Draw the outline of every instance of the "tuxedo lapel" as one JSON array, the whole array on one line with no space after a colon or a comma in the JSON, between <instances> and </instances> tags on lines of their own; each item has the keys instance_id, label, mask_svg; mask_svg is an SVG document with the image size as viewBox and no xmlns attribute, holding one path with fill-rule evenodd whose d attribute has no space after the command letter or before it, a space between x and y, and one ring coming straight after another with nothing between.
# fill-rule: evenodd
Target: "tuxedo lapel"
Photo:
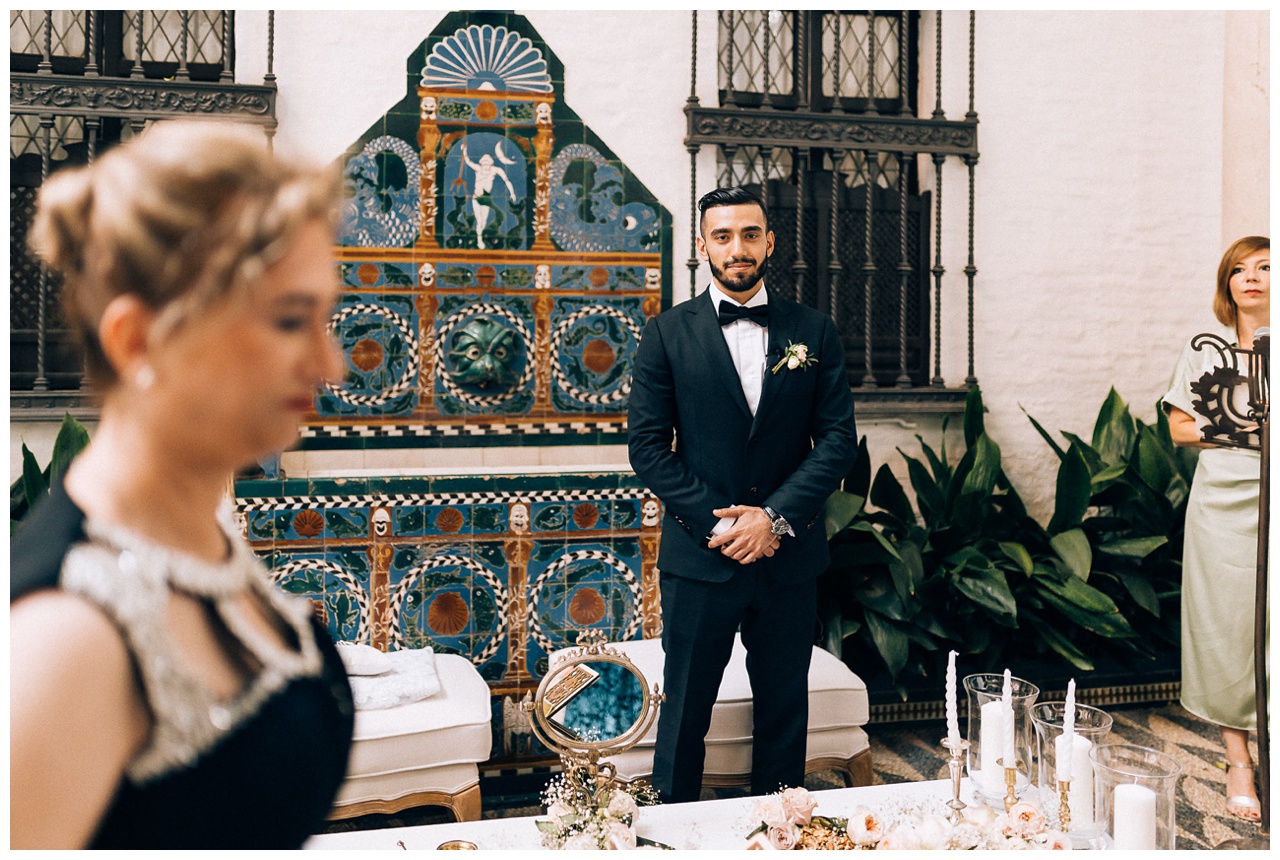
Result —
<instances>
[{"instance_id":1,"label":"tuxedo lapel","mask_svg":"<svg viewBox=\"0 0 1280 860\"><path fill-rule=\"evenodd\" d=\"M770 316L769 320L768 349L766 356L766 365L761 395L752 427L752 437L758 431L766 414L774 405L778 398L787 373L786 367L774 374L773 369L781 359L787 345L795 340L795 319L788 305L775 294L770 291L769 298Z\"/></svg>"},{"instance_id":2,"label":"tuxedo lapel","mask_svg":"<svg viewBox=\"0 0 1280 860\"><path fill-rule=\"evenodd\" d=\"M719 324L715 306L709 289L695 299L687 303L689 323L693 336L714 374L729 391L732 399L748 418L751 414L742 390L742 386Z\"/></svg>"}]
</instances>

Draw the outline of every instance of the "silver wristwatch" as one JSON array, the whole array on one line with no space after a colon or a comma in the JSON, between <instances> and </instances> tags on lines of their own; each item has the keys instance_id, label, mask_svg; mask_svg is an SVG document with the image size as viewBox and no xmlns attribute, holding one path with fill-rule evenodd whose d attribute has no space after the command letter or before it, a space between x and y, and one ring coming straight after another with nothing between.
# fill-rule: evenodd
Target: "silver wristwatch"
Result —
<instances>
[{"instance_id":1,"label":"silver wristwatch","mask_svg":"<svg viewBox=\"0 0 1280 860\"><path fill-rule=\"evenodd\" d=\"M771 532L776 536L787 535L785 536L796 537L793 529L787 520L770 507L764 506L762 509L771 521Z\"/></svg>"}]
</instances>

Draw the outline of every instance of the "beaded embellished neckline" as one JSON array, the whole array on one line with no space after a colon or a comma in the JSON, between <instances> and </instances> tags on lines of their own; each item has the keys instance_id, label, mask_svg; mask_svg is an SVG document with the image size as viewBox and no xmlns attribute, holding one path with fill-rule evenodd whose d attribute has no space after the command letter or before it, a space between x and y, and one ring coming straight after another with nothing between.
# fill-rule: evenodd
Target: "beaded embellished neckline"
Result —
<instances>
[{"instance_id":1,"label":"beaded embellished neckline","mask_svg":"<svg viewBox=\"0 0 1280 860\"><path fill-rule=\"evenodd\" d=\"M128 573L145 571L148 576L161 575L174 588L192 596L222 601L243 594L249 587L251 574L258 565L257 559L237 537L222 529L227 542L228 555L225 560L217 562L208 561L185 551L156 542L120 525L86 519L85 532L90 537L121 549L121 565ZM140 565L139 560L145 557L151 564Z\"/></svg>"}]
</instances>

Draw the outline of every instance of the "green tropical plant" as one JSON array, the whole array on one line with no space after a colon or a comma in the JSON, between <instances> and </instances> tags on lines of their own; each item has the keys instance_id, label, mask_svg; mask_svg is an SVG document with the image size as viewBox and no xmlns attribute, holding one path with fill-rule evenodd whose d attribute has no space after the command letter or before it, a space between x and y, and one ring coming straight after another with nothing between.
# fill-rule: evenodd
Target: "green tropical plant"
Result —
<instances>
[{"instance_id":1,"label":"green tropical plant","mask_svg":"<svg viewBox=\"0 0 1280 860\"><path fill-rule=\"evenodd\" d=\"M24 442L22 446L22 476L11 484L11 535L16 531L24 518L38 502L48 496L50 486L57 481L73 458L89 444L89 436L83 425L66 413L55 440L50 462L42 469Z\"/></svg>"},{"instance_id":2,"label":"green tropical plant","mask_svg":"<svg viewBox=\"0 0 1280 860\"><path fill-rule=\"evenodd\" d=\"M916 506L886 463L871 480L864 438L857 466L827 503L825 518L833 562L819 582L824 647L839 655L851 646L859 659L879 658L895 681L910 667L919 675L933 674L951 647L981 666L993 669L1014 659L1048 655L1083 671L1093 670L1095 655L1110 654L1131 659L1154 657L1159 642L1176 642L1181 518L1191 466L1170 441L1163 419L1155 428L1134 421L1114 390L1101 408L1091 444L1069 434L1065 450L1035 425L1059 455L1055 508L1047 528L1032 520L1002 467L1000 448L985 431L981 391L975 387L968 395L964 416L964 454L951 466L944 437L937 453L920 436L921 459L902 454Z\"/></svg>"}]
</instances>

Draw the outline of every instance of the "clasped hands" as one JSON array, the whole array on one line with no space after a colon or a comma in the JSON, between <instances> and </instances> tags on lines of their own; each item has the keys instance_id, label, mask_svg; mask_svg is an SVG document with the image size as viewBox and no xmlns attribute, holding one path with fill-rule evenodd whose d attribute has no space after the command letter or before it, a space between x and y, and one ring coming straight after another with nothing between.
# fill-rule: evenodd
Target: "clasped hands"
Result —
<instances>
[{"instance_id":1,"label":"clasped hands","mask_svg":"<svg viewBox=\"0 0 1280 860\"><path fill-rule=\"evenodd\" d=\"M723 518L736 518L735 522L725 531L713 537L706 545L712 549L720 548L721 553L745 565L773 555L780 546L780 538L772 533L772 522L760 507L737 505L727 508L713 510L713 515Z\"/></svg>"}]
</instances>

